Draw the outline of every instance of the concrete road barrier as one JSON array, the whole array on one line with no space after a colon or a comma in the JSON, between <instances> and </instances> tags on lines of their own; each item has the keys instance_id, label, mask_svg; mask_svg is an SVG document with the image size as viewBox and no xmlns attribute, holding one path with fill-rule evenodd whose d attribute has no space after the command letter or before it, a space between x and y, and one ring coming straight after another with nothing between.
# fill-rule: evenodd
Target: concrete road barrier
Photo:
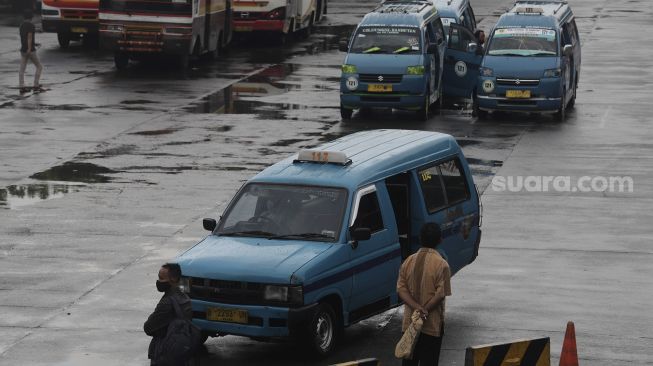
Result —
<instances>
[{"instance_id":1,"label":"concrete road barrier","mask_svg":"<svg viewBox=\"0 0 653 366\"><path fill-rule=\"evenodd\" d=\"M331 365L332 366L379 366L380 362L375 358L367 358L369 359L356 360L358 361L353 361Z\"/></svg>"},{"instance_id":2,"label":"concrete road barrier","mask_svg":"<svg viewBox=\"0 0 653 366\"><path fill-rule=\"evenodd\" d=\"M527 340L519 340L507 343L500 343L477 346L466 348L465 366L550 366L550 338L543 338Z\"/></svg>"}]
</instances>

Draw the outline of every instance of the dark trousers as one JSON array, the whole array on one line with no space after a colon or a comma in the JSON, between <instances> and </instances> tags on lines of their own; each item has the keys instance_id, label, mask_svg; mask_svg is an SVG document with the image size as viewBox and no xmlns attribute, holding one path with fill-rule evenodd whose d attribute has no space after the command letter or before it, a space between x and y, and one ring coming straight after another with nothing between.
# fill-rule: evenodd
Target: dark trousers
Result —
<instances>
[{"instance_id":1,"label":"dark trousers","mask_svg":"<svg viewBox=\"0 0 653 366\"><path fill-rule=\"evenodd\" d=\"M438 366L439 359L442 341L442 336L437 337L431 336L421 333L419 337L413 353L413 360L402 360L402 366Z\"/></svg>"}]
</instances>

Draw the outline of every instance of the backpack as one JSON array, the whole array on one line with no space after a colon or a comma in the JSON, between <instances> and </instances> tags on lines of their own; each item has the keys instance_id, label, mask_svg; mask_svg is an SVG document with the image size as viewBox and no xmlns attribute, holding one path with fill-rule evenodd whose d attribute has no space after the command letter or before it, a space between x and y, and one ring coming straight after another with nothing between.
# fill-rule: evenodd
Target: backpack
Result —
<instances>
[{"instance_id":1,"label":"backpack","mask_svg":"<svg viewBox=\"0 0 653 366\"><path fill-rule=\"evenodd\" d=\"M200 328L184 317L184 315L174 296L170 297L177 317L169 323L166 335L158 344L155 351L154 360L157 366L176 366L185 365L192 357L202 344Z\"/></svg>"}]
</instances>

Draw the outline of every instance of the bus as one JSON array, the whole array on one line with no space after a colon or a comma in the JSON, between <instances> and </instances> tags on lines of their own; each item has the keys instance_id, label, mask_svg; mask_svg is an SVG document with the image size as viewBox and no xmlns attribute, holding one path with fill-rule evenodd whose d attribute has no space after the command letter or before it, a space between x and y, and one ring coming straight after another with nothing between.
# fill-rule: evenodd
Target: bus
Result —
<instances>
[{"instance_id":1,"label":"bus","mask_svg":"<svg viewBox=\"0 0 653 366\"><path fill-rule=\"evenodd\" d=\"M120 70L127 67L130 59L136 59L161 55L175 57L179 60L182 69L188 68L189 58L207 54L216 59L222 50L230 43L232 36L232 0L100 0L99 12L100 26L100 46L114 53L115 67Z\"/></svg>"},{"instance_id":2,"label":"bus","mask_svg":"<svg viewBox=\"0 0 653 366\"><path fill-rule=\"evenodd\" d=\"M308 35L314 24L320 21L327 12L327 0L234 0L234 30L240 33L263 32L274 32L282 43L286 40L286 35L301 31Z\"/></svg>"},{"instance_id":3,"label":"bus","mask_svg":"<svg viewBox=\"0 0 653 366\"><path fill-rule=\"evenodd\" d=\"M98 20L98 10L99 0L43 0L41 8L42 26L44 32L48 32L57 33L58 42L61 48L67 48L72 40L82 40L86 43L93 44L97 44L99 23Z\"/></svg>"}]
</instances>

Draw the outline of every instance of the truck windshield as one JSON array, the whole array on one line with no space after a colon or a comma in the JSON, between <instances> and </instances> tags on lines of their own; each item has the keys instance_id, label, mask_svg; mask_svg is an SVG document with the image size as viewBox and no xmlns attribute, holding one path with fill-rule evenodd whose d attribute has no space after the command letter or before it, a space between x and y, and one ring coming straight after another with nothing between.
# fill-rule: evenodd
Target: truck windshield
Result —
<instances>
[{"instance_id":1,"label":"truck windshield","mask_svg":"<svg viewBox=\"0 0 653 366\"><path fill-rule=\"evenodd\" d=\"M242 189L221 220L218 230L218 235L229 236L262 237L272 239L307 240L333 242L338 239L346 204L347 194L346 189L312 186L302 186L256 183L251 183Z\"/></svg>"},{"instance_id":2,"label":"truck windshield","mask_svg":"<svg viewBox=\"0 0 653 366\"><path fill-rule=\"evenodd\" d=\"M402 27L366 26L359 28L355 35L351 49L351 53L372 53L397 54L420 53L421 49L421 40L419 28Z\"/></svg>"},{"instance_id":3,"label":"truck windshield","mask_svg":"<svg viewBox=\"0 0 653 366\"><path fill-rule=\"evenodd\" d=\"M534 28L503 28L495 30L488 49L488 55L507 56L557 56L557 50L556 32L552 29Z\"/></svg>"},{"instance_id":4,"label":"truck windshield","mask_svg":"<svg viewBox=\"0 0 653 366\"><path fill-rule=\"evenodd\" d=\"M155 1L149 0L100 0L99 10L129 13L136 12L141 13L149 13L177 15L186 15L190 16L192 12L191 0L159 0Z\"/></svg>"}]
</instances>

